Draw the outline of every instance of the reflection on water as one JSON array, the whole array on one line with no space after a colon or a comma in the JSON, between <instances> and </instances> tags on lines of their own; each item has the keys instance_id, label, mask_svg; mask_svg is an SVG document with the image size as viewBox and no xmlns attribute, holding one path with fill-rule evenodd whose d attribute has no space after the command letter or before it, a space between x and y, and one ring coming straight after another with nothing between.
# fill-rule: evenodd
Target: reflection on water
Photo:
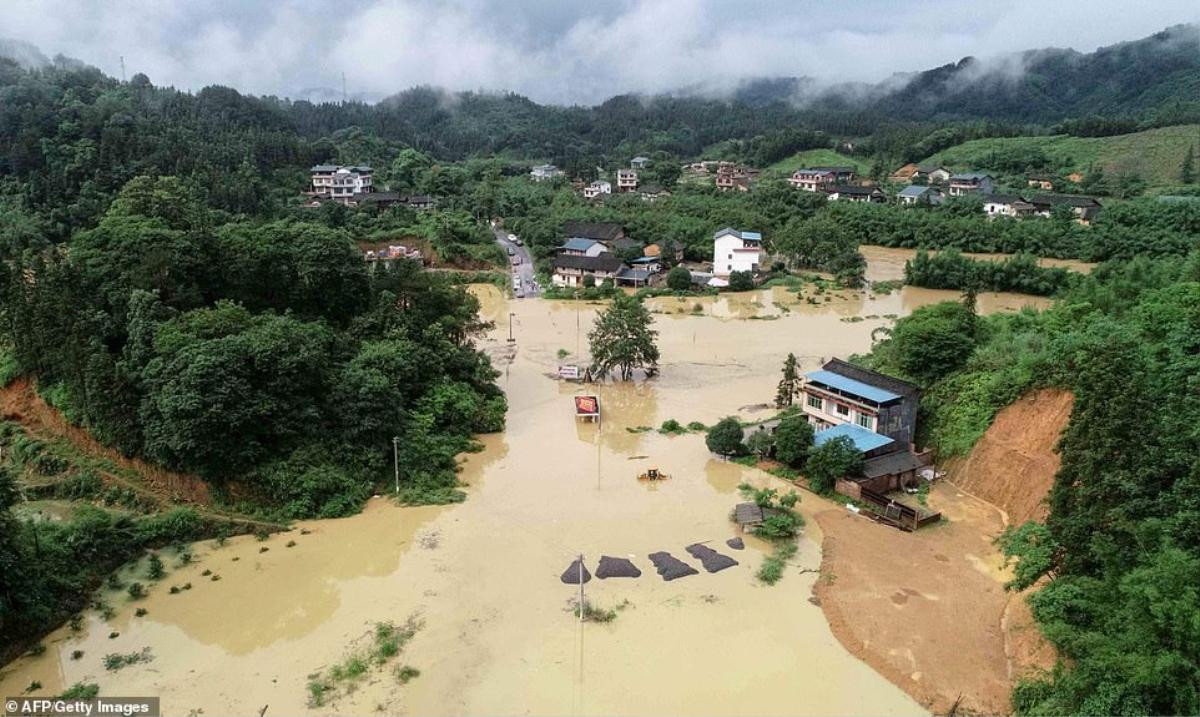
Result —
<instances>
[{"instance_id":1,"label":"reflection on water","mask_svg":"<svg viewBox=\"0 0 1200 717\"><path fill-rule=\"evenodd\" d=\"M332 664L376 622L420 615L425 624L400 660L421 669L421 677L402 687L384 670L329 708L339 714L403 711L420 714L920 714L920 706L843 650L808 597L815 576L794 572L770 589L753 578L767 546L751 539L734 569L665 583L657 578L645 555L663 549L686 560L685 545L704 540L716 546L736 532L728 519L740 482L766 480L759 472L710 457L699 434L672 436L630 430L668 420L711 424L727 415L762 418L751 406L771 399L784 356L793 351L805 366L869 349L871 332L919 306L957 294L907 288L886 296L840 290L821 297L779 289L692 299L654 299L663 371L655 379L582 386L553 379L559 362L586 362L586 334L599 304L505 299L495 286L473 287L495 329L479 345L501 365L510 409L505 433L481 437L482 451L461 457L468 501L445 507L399 508L376 498L361 515L335 521L311 521L261 543L250 537L194 545L195 563L173 569L143 600L133 604L122 592L101 592L117 613L107 622L91 611L79 634L64 628L49 636L45 654L16 661L0 679L0 693L19 694L33 679L42 682L41 694L55 694L76 681L95 681L104 694L161 694L166 713L245 714L269 704L271 714L305 713L305 675ZM581 551L594 569L598 555L630 556L645 573L639 580L590 582L588 598L603 607L630 602L614 624L579 628L566 605L577 590L558 581L558 574ZM573 416L573 396L582 391L600 395L603 422L584 424ZM152 649L154 662L114 672L103 670L104 654ZM1009 310L1046 301L1011 295L982 295L981 311ZM794 564L814 567L820 560L819 543L804 540ZM651 485L636 479L649 466L665 471L671 478ZM800 510L811 513L820 503L806 496ZM516 343L506 342L510 311ZM193 588L171 595L167 588L189 583ZM814 520L805 534L816 540Z\"/></svg>"}]
</instances>

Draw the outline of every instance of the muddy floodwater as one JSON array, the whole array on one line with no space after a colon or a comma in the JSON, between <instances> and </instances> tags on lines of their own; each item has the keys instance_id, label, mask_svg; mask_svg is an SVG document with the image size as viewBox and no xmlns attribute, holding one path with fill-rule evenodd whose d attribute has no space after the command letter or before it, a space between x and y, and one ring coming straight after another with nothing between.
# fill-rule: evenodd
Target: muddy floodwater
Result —
<instances>
[{"instance_id":1,"label":"muddy floodwater","mask_svg":"<svg viewBox=\"0 0 1200 717\"><path fill-rule=\"evenodd\" d=\"M135 603L122 592L100 591L116 612L108 621L90 609L79 632L65 627L47 637L45 653L13 662L0 677L0 693L16 696L37 680L36 694L56 694L76 681L97 682L103 695L160 695L167 715L290 714L458 714L923 715L920 705L841 647L811 597L820 557L818 526L810 520L799 551L776 586L764 586L754 576L768 547L751 538L741 552L723 545L736 531L728 519L741 481L769 483L767 475L710 457L699 433L675 437L639 429L669 420L713 422L723 416L766 417L783 357L794 351L807 369L828 358L869 350L872 331L924 304L955 294L907 288L885 296L843 291L810 299L779 289L694 299L661 298L650 301L660 335L662 374L649 381L581 386L552 379L557 364L579 362L597 305L503 298L495 287L476 287L485 315L497 325L481 345L494 359L510 404L506 432L482 437L483 451L462 458L468 501L454 506L401 508L374 498L362 514L342 520L306 522L262 542L250 537L194 545L194 562L180 568L171 551L165 551L168 574ZM307 707L307 676L338 662L381 621L403 622L415 616L422 626L399 656L320 708ZM580 552L592 572L600 555L630 558L643 572L639 579L590 580L585 597L599 608L620 608L613 622L579 624L570 610L579 588L561 583L559 575ZM702 541L741 563L725 571L663 582L646 556L662 550L699 567L683 548ZM575 421L572 396L585 391L599 395L604 421L593 425ZM1047 303L1027 297L987 294L978 303L985 312ZM153 659L115 671L104 670L103 656L146 649ZM649 466L671 477L653 485L635 480ZM393 671L402 665L418 668L420 675L402 686ZM807 493L798 507L809 516L822 504ZM172 595L168 587L191 583L191 588ZM506 342L510 317L515 343Z\"/></svg>"}]
</instances>

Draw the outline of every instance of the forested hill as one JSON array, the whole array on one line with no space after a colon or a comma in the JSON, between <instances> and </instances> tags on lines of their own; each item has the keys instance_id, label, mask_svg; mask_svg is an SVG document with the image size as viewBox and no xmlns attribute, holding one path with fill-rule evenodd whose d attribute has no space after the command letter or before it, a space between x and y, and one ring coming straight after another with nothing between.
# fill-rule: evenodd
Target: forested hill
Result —
<instances>
[{"instance_id":1,"label":"forested hill","mask_svg":"<svg viewBox=\"0 0 1200 717\"><path fill-rule=\"evenodd\" d=\"M972 57L915 75L903 87L886 93L871 102L869 108L888 116L915 119L984 118L1019 122L1050 123L1093 115L1112 117L1156 117L1166 124L1173 116L1194 116L1200 108L1200 25L1177 25L1143 39L1107 46L1086 54L1070 50L1053 49L1033 50L985 62Z\"/></svg>"},{"instance_id":2,"label":"forested hill","mask_svg":"<svg viewBox=\"0 0 1200 717\"><path fill-rule=\"evenodd\" d=\"M527 159L550 159L579 172L611 155L659 151L687 158L723 140L760 140L739 159L764 166L810 146L828 146L831 139L854 138L874 149L889 150L887 133L907 128L902 144L913 144L926 132L947 121L1005 123L989 133L1030 133L1066 122L1068 133L1109 134L1200 119L1200 25L1180 25L1146 38L1100 49L1090 54L1048 48L989 60L969 59L909 76L897 76L876 85L839 85L821 92L809 79L781 78L750 81L729 97L711 98L684 91L670 96L618 96L592 107L545 106L511 93L452 93L429 87L404 90L378 103L319 103L243 96L227 88L209 87L193 95L169 89L152 92L151 78L138 74L126 85L61 56L50 61L26 43L0 40L0 156L18 162L29 147L12 134L21 125L27 142L35 143L56 125L46 108L65 90L73 90L72 103L88 103L97 93L126 88L125 99L107 98L96 121L139 122L146 114L213 119L261 131L283 130L313 140L353 126L447 160L492 153ZM77 122L67 128L85 132L93 126Z\"/></svg>"}]
</instances>

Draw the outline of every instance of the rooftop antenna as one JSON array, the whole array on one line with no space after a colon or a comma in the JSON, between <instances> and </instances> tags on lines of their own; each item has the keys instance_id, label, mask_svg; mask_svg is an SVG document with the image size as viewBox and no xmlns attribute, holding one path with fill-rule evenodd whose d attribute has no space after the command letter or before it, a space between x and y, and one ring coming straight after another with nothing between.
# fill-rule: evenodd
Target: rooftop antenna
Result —
<instances>
[{"instance_id":1,"label":"rooftop antenna","mask_svg":"<svg viewBox=\"0 0 1200 717\"><path fill-rule=\"evenodd\" d=\"M126 82L126 72L125 63L123 55L120 57L120 61L122 77L122 83Z\"/></svg>"}]
</instances>

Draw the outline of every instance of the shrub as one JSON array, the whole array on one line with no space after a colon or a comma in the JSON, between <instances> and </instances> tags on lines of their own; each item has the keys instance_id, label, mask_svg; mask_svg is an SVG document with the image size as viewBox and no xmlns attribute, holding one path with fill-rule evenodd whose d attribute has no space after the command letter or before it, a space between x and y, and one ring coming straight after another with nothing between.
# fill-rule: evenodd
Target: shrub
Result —
<instances>
[{"instance_id":1,"label":"shrub","mask_svg":"<svg viewBox=\"0 0 1200 717\"><path fill-rule=\"evenodd\" d=\"M736 456L745 454L746 449L742 442L742 426L736 417L730 416L722 419L708 430L706 437L706 445L711 452L725 456Z\"/></svg>"},{"instance_id":2,"label":"shrub","mask_svg":"<svg viewBox=\"0 0 1200 717\"><path fill-rule=\"evenodd\" d=\"M666 278L666 285L671 289L675 291L688 291L691 287L691 274L689 270L681 266L676 266L669 271Z\"/></svg>"},{"instance_id":3,"label":"shrub","mask_svg":"<svg viewBox=\"0 0 1200 717\"><path fill-rule=\"evenodd\" d=\"M751 272L746 271L735 271L730 274L728 290L737 292L753 290L755 288Z\"/></svg>"}]
</instances>

